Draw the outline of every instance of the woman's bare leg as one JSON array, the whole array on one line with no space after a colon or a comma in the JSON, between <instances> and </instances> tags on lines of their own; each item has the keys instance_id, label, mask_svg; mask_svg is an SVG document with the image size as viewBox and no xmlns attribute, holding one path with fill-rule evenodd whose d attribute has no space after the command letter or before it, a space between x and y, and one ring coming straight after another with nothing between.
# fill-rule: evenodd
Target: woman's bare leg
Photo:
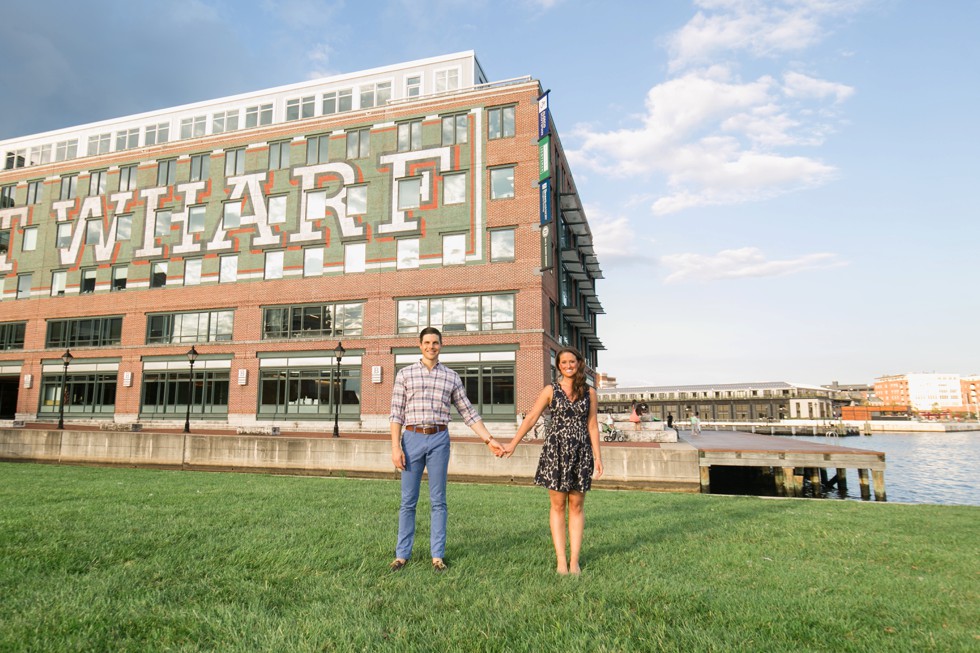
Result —
<instances>
[{"instance_id":1,"label":"woman's bare leg","mask_svg":"<svg viewBox=\"0 0 980 653\"><path fill-rule=\"evenodd\" d=\"M566 555L566 520L565 513L569 495L560 491L549 490L550 504L550 513L549 520L551 533L557 560L557 572L563 575L568 574L569 570Z\"/></svg>"},{"instance_id":2,"label":"woman's bare leg","mask_svg":"<svg viewBox=\"0 0 980 653\"><path fill-rule=\"evenodd\" d=\"M585 493L571 490L568 495L568 525L570 550L569 571L573 574L580 574L579 558L583 537L585 520L584 513L584 507Z\"/></svg>"}]
</instances>

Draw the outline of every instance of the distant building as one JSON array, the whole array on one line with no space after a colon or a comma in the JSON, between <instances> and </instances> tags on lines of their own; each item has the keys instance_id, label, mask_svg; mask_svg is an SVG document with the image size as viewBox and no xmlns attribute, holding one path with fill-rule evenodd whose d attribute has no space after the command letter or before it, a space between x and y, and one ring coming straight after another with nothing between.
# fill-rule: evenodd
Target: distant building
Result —
<instances>
[{"instance_id":1,"label":"distant building","mask_svg":"<svg viewBox=\"0 0 980 653\"><path fill-rule=\"evenodd\" d=\"M617 382L616 377L607 374L601 373L596 373L596 379L597 387L601 389L606 388L617 388Z\"/></svg>"},{"instance_id":2,"label":"distant building","mask_svg":"<svg viewBox=\"0 0 980 653\"><path fill-rule=\"evenodd\" d=\"M961 399L964 412L972 413L980 418L980 376L974 375L961 378L960 382L961 386Z\"/></svg>"},{"instance_id":3,"label":"distant building","mask_svg":"<svg viewBox=\"0 0 980 653\"><path fill-rule=\"evenodd\" d=\"M959 374L920 373L892 375L876 378L874 386L875 395L886 405L909 405L915 411L931 411L960 407L963 400Z\"/></svg>"},{"instance_id":4,"label":"distant building","mask_svg":"<svg viewBox=\"0 0 980 653\"><path fill-rule=\"evenodd\" d=\"M822 385L823 388L839 393L841 397L846 396L853 402L860 405L881 403L875 394L873 385L865 384L841 384L835 381L828 385Z\"/></svg>"},{"instance_id":5,"label":"distant building","mask_svg":"<svg viewBox=\"0 0 980 653\"><path fill-rule=\"evenodd\" d=\"M677 420L688 419L697 411L703 421L750 421L792 419L832 419L839 415L839 405L850 402L846 396L825 387L776 382L703 385L623 387L598 390L599 412L627 412L632 401L646 404L648 414L664 421L669 413Z\"/></svg>"}]
</instances>

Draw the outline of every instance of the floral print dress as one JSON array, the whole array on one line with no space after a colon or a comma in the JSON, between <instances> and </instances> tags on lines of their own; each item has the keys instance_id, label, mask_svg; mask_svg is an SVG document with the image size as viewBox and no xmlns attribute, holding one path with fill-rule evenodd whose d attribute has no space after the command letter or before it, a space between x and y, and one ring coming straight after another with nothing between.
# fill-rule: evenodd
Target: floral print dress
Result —
<instances>
[{"instance_id":1,"label":"floral print dress","mask_svg":"<svg viewBox=\"0 0 980 653\"><path fill-rule=\"evenodd\" d=\"M588 430L588 421L590 409L590 394L586 386L583 396L572 402L564 392L559 382L554 382L553 387L553 399L551 405L552 418L534 479L535 484L560 492L578 491L585 492L590 489L594 464L593 452Z\"/></svg>"}]
</instances>

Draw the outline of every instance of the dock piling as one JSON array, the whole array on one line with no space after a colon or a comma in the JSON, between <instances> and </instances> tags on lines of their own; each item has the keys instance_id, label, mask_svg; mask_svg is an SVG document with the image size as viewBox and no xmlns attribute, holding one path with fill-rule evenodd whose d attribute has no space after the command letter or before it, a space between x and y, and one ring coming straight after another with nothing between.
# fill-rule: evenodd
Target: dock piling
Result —
<instances>
[{"instance_id":1,"label":"dock piling","mask_svg":"<svg viewBox=\"0 0 980 653\"><path fill-rule=\"evenodd\" d=\"M870 500L871 496L869 481L869 470L862 468L858 470L860 486L860 491L862 500Z\"/></svg>"},{"instance_id":2,"label":"dock piling","mask_svg":"<svg viewBox=\"0 0 980 653\"><path fill-rule=\"evenodd\" d=\"M886 501L886 497L884 477L884 470L872 470L872 477L874 488L875 501Z\"/></svg>"}]
</instances>

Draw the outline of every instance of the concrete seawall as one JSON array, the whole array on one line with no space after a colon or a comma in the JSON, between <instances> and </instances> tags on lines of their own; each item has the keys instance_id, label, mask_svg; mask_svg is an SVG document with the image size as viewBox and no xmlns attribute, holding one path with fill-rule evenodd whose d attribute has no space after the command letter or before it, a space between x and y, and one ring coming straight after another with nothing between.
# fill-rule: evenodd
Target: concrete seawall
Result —
<instances>
[{"instance_id":1,"label":"concrete seawall","mask_svg":"<svg viewBox=\"0 0 980 653\"><path fill-rule=\"evenodd\" d=\"M29 429L0 429L0 460L67 464L106 465L212 471L233 471L317 475L339 475L398 478L391 461L391 446L387 437L346 436L339 438L245 435L203 435L178 433ZM637 488L698 492L700 481L698 451L687 443L603 443L604 478L596 483L597 488ZM455 438L452 447L449 468L450 479L502 483L531 484L542 445L534 441L523 443L510 459L496 459L485 445L471 439Z\"/></svg>"}]
</instances>

